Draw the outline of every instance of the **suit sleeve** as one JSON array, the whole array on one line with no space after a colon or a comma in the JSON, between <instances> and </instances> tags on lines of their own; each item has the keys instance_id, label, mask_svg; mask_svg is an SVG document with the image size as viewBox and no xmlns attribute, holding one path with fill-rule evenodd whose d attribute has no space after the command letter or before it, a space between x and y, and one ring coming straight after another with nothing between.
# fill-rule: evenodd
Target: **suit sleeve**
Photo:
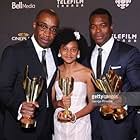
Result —
<instances>
[{"instance_id":1,"label":"suit sleeve","mask_svg":"<svg viewBox=\"0 0 140 140\"><path fill-rule=\"evenodd\" d=\"M140 101L139 103L140 99L140 51L138 49L134 48L132 49L131 49L127 55L128 60L126 66L127 67L126 70L126 75L123 76L126 78L124 78L126 82L125 86L127 90L124 90L130 93L126 94L126 92L122 93L122 95L123 95L125 99L125 103L130 106L140 106ZM134 109L132 108L128 110L131 112Z\"/></svg>"},{"instance_id":2,"label":"suit sleeve","mask_svg":"<svg viewBox=\"0 0 140 140\"><path fill-rule=\"evenodd\" d=\"M21 81L19 80L21 76L22 75L18 72L17 67L16 57L14 51L15 50L10 47L7 47L4 51L1 59L0 66L0 101L4 106L15 118L16 120L18 113L18 109L20 105L20 104L23 99L21 92L23 92L21 86Z\"/></svg>"},{"instance_id":3,"label":"suit sleeve","mask_svg":"<svg viewBox=\"0 0 140 140\"><path fill-rule=\"evenodd\" d=\"M129 58L128 59L127 67L126 71L126 75L128 79L128 80L131 84L131 91L138 91L136 92L140 91L140 51L138 49L134 48L135 49L132 49L128 55Z\"/></svg>"}]
</instances>

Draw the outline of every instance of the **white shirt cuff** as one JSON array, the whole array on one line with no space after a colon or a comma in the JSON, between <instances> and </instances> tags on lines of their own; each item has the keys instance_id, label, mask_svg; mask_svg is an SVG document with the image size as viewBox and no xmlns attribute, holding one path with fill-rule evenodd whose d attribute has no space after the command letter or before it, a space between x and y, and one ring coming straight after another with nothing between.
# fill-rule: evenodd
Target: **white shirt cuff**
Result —
<instances>
[{"instance_id":1,"label":"white shirt cuff","mask_svg":"<svg viewBox=\"0 0 140 140\"><path fill-rule=\"evenodd\" d=\"M20 120L22 118L22 114L20 113L22 105L22 103L19 107L18 112L17 120Z\"/></svg>"}]
</instances>

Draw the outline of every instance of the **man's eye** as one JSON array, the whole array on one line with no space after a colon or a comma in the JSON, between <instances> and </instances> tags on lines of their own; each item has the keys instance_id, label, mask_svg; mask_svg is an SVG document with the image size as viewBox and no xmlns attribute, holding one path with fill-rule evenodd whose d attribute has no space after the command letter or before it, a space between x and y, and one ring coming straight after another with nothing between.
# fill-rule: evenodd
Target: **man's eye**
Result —
<instances>
[{"instance_id":1,"label":"man's eye","mask_svg":"<svg viewBox=\"0 0 140 140\"><path fill-rule=\"evenodd\" d=\"M42 25L40 26L44 29L46 29L48 28L44 25Z\"/></svg>"},{"instance_id":2,"label":"man's eye","mask_svg":"<svg viewBox=\"0 0 140 140\"><path fill-rule=\"evenodd\" d=\"M103 28L106 27L106 24L101 24L102 29Z\"/></svg>"},{"instance_id":3,"label":"man's eye","mask_svg":"<svg viewBox=\"0 0 140 140\"><path fill-rule=\"evenodd\" d=\"M53 32L57 32L57 29L55 28L51 28L52 33Z\"/></svg>"},{"instance_id":4,"label":"man's eye","mask_svg":"<svg viewBox=\"0 0 140 140\"><path fill-rule=\"evenodd\" d=\"M90 25L90 28L93 29L96 27L94 25Z\"/></svg>"}]
</instances>

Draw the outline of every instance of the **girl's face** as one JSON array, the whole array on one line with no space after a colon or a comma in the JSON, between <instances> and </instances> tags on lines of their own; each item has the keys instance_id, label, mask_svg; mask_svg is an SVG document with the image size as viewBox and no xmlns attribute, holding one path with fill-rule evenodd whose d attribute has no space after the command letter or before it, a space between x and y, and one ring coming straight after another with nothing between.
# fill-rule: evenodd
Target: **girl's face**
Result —
<instances>
[{"instance_id":1,"label":"girl's face","mask_svg":"<svg viewBox=\"0 0 140 140\"><path fill-rule=\"evenodd\" d=\"M62 44L60 48L60 50L61 58L62 58L64 62L69 64L76 61L78 53L79 55L80 53L80 52L78 48L78 43L76 41L72 41L66 44L67 45Z\"/></svg>"}]
</instances>

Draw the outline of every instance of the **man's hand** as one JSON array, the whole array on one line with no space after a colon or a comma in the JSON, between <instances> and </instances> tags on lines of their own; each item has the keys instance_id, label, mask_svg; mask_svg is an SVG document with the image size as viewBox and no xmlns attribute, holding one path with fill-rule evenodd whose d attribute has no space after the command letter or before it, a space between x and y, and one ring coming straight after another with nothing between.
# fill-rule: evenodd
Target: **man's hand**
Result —
<instances>
[{"instance_id":1,"label":"man's hand","mask_svg":"<svg viewBox=\"0 0 140 140\"><path fill-rule=\"evenodd\" d=\"M34 115L35 111L39 106L37 102L23 102L22 105L20 112L21 113L23 118L34 118Z\"/></svg>"},{"instance_id":2,"label":"man's hand","mask_svg":"<svg viewBox=\"0 0 140 140\"><path fill-rule=\"evenodd\" d=\"M123 100L121 96L120 95L116 95L118 96L115 96L115 98L113 98L111 103L110 104L111 108L115 109L119 108L123 106Z\"/></svg>"}]
</instances>

